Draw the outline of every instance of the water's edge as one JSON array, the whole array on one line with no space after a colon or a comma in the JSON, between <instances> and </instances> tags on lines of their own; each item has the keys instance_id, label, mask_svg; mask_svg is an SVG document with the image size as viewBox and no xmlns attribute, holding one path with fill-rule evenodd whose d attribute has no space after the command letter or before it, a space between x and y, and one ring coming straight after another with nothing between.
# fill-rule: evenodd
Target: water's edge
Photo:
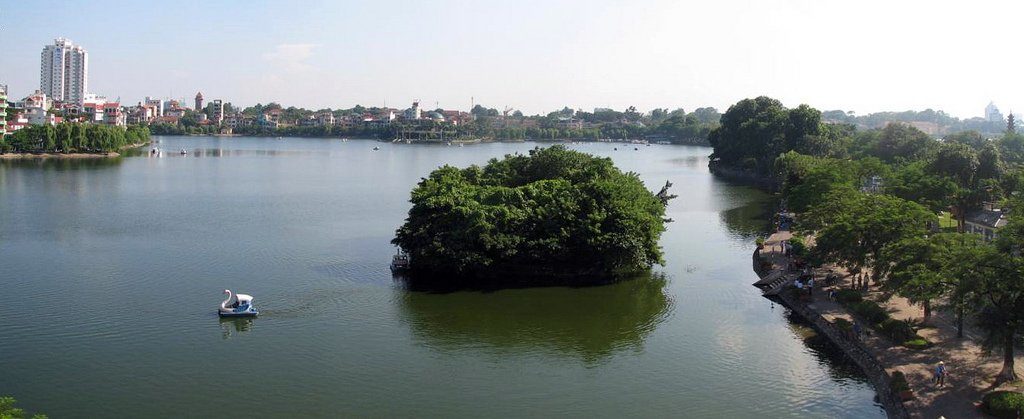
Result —
<instances>
[{"instance_id":1,"label":"water's edge","mask_svg":"<svg viewBox=\"0 0 1024 419\"><path fill-rule=\"evenodd\" d=\"M885 410L889 418L900 419L909 418L910 415L898 394L893 389L891 383L891 377L879 360L866 349L860 342L849 339L834 325L828 321L810 306L794 299L789 293L781 292L773 297L781 304L805 319L836 346L841 349L844 355L855 363L872 384L877 394L880 403ZM754 270L760 278L766 277L773 270L761 271L757 269L759 257L757 249L753 252Z\"/></svg>"}]
</instances>

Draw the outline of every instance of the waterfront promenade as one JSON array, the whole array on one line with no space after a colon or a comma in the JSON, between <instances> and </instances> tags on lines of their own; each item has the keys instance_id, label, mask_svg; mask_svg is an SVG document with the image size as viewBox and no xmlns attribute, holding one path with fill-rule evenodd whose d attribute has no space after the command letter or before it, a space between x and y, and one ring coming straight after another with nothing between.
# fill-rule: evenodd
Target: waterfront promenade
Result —
<instances>
[{"instance_id":1,"label":"waterfront promenade","mask_svg":"<svg viewBox=\"0 0 1024 419\"><path fill-rule=\"evenodd\" d=\"M951 314L936 310L926 326L918 330L918 334L934 344L924 350L914 350L895 344L868 327L857 345L867 351L890 375L896 371L904 373L915 397L903 403L911 417L934 418L940 417L959 418L986 417L978 407L983 394L995 390L1022 390L1019 382L993 386L994 380L1002 365L1002 357L999 351L986 355L980 346L977 332L967 327L964 339L958 339ZM842 306L828 298L830 289L851 289L852 276L837 266L824 266L813 269L816 285L813 297L808 300L783 299L788 304L800 306L790 308L812 317L816 314L826 321L832 323L841 318L850 321L858 320ZM924 311L901 297L894 296L886 300L874 286L863 297L880 303L895 320L921 320ZM760 256L772 263L772 269L783 269L789 259L779 251L781 243L793 237L789 231L780 231L768 237ZM932 372L939 361L943 361L949 370L946 385L941 387L934 384ZM832 287L825 287L823 279L830 268L840 275L840 279ZM840 337L831 339L849 354L851 343ZM1020 375L1022 359L1018 356L1016 363ZM867 323L859 319L861 325Z\"/></svg>"}]
</instances>

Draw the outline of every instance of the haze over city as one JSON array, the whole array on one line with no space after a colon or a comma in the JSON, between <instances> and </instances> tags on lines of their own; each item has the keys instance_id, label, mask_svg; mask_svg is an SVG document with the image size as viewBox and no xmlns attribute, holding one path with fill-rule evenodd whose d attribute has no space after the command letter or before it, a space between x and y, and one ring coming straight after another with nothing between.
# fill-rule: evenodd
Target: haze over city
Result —
<instances>
[{"instance_id":1,"label":"haze over city","mask_svg":"<svg viewBox=\"0 0 1024 419\"><path fill-rule=\"evenodd\" d=\"M584 108L636 106L640 109L711 106L722 109L744 97L771 95L791 106L806 102L818 108L852 110L860 114L885 110L940 109L959 117L980 116L982 107L992 100L1004 110L1021 108L1024 91L1013 65L1015 28L1024 6L1017 2L990 2L970 10L953 1L863 2L773 1L677 2L563 1L303 2L117 2L105 8L90 2L6 2L1 7L5 52L0 58L4 78L14 96L26 95L38 87L38 56L42 46L65 36L91 53L91 90L132 103L146 96L189 98L198 90L243 105L272 102L312 108L408 104L414 99L445 108L468 108L472 97L488 106L517 108L530 115L568 106Z\"/></svg>"}]
</instances>

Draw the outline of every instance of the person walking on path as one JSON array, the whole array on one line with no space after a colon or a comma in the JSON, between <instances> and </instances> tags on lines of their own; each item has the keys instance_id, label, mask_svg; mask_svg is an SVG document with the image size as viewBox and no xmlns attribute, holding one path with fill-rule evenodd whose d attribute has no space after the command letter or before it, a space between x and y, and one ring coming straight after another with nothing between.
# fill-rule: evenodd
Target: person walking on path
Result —
<instances>
[{"instance_id":1,"label":"person walking on path","mask_svg":"<svg viewBox=\"0 0 1024 419\"><path fill-rule=\"evenodd\" d=\"M935 384L940 387L944 386L945 380L948 373L945 366L943 361L940 361L936 367L935 372Z\"/></svg>"},{"instance_id":2,"label":"person walking on path","mask_svg":"<svg viewBox=\"0 0 1024 419\"><path fill-rule=\"evenodd\" d=\"M808 294L809 296L813 297L814 281L813 277L808 280L807 284L807 288Z\"/></svg>"},{"instance_id":3,"label":"person walking on path","mask_svg":"<svg viewBox=\"0 0 1024 419\"><path fill-rule=\"evenodd\" d=\"M854 338L857 340L860 340L861 328L857 321L854 321L853 324L852 329L854 334Z\"/></svg>"}]
</instances>

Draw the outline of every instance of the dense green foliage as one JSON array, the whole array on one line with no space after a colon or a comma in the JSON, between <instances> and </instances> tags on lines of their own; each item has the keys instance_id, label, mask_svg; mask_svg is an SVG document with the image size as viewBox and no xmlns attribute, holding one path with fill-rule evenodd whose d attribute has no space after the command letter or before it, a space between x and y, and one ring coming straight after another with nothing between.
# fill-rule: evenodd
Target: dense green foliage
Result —
<instances>
[{"instance_id":1,"label":"dense green foliage","mask_svg":"<svg viewBox=\"0 0 1024 419\"><path fill-rule=\"evenodd\" d=\"M710 143L715 149L711 157L716 164L740 168L762 174L767 174L771 171L774 161L780 154L790 151L818 156L832 156L837 150L837 130L823 128L820 112L805 105L792 109L787 109L777 100L762 96L754 99L745 99L730 107L721 117L720 126L711 131L708 138Z\"/></svg>"},{"instance_id":2,"label":"dense green foliage","mask_svg":"<svg viewBox=\"0 0 1024 419\"><path fill-rule=\"evenodd\" d=\"M988 414L999 418L1012 419L1020 418L1021 413L1024 412L1024 394L1019 392L1007 391L995 391L986 394L983 398L982 403L983 410Z\"/></svg>"},{"instance_id":3,"label":"dense green foliage","mask_svg":"<svg viewBox=\"0 0 1024 419\"><path fill-rule=\"evenodd\" d=\"M127 146L141 144L148 142L151 135L147 127L136 126L122 127L96 124L62 123L54 126L48 125L35 125L27 126L15 132L11 135L0 138L0 152L65 153L91 153L117 151Z\"/></svg>"},{"instance_id":4,"label":"dense green foliage","mask_svg":"<svg viewBox=\"0 0 1024 419\"><path fill-rule=\"evenodd\" d=\"M28 417L23 409L17 408L15 406L16 401L14 398L5 396L0 398L0 419L24 419ZM45 419L48 417L39 413L31 416L32 419Z\"/></svg>"},{"instance_id":5,"label":"dense green foliage","mask_svg":"<svg viewBox=\"0 0 1024 419\"><path fill-rule=\"evenodd\" d=\"M664 229L664 202L646 188L635 173L622 173L609 160L555 146L536 150L529 155L510 155L501 160L493 159L484 167L473 166L463 169L447 166L435 170L412 191L412 206L405 224L398 229L394 243L410 254L414 276L468 279L482 285L491 279L526 277L546 278L553 281L612 277L644 270L662 260L658 240Z\"/></svg>"},{"instance_id":6,"label":"dense green foliage","mask_svg":"<svg viewBox=\"0 0 1024 419\"><path fill-rule=\"evenodd\" d=\"M1011 127L999 138L992 140L976 131L953 132L939 141L908 124L890 123L879 129L852 130L848 124L864 125L857 116L828 112L824 119L840 124L816 123L815 110L803 107L789 110L776 101L763 97L739 102L722 115L721 128L709 136L715 148L712 165L721 164L771 177L780 188L789 209L797 213L797 228L802 233L815 235L816 244L810 251L812 261L837 263L852 273L858 290L868 285L869 276L886 295L899 295L923 307L926 322L935 306L953 311L961 334L966 321L972 320L985 332L984 347L1003 351L1004 364L1000 379L1014 380L1014 343L1024 332L1024 221L1014 215L1024 207L1024 138ZM910 347L927 347L927 341L909 336L908 328L888 320L887 314L873 303L843 294L841 300L851 310ZM985 203L1010 211L1010 223L999 231L995 243L965 232L967 214L981 209ZM956 232L939 233L940 212L956 220ZM949 117L932 113L933 123Z\"/></svg>"}]
</instances>

